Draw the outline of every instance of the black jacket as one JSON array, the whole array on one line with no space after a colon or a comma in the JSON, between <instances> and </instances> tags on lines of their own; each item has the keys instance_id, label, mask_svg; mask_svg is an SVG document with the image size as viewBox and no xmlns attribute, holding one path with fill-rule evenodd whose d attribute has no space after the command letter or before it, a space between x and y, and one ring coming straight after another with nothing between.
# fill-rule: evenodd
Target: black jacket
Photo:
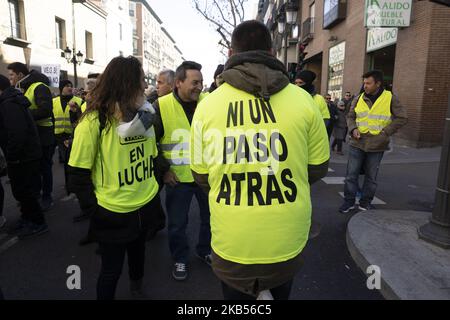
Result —
<instances>
[{"instance_id":1,"label":"black jacket","mask_svg":"<svg viewBox=\"0 0 450 320\"><path fill-rule=\"evenodd\" d=\"M29 109L30 103L26 97L16 89L12 88L7 88L0 96L0 146L5 153L8 163L22 163L40 159L41 157L41 149L37 129Z\"/></svg>"},{"instance_id":2,"label":"black jacket","mask_svg":"<svg viewBox=\"0 0 450 320\"><path fill-rule=\"evenodd\" d=\"M34 120L36 121L44 119L51 117L53 120L53 105L52 96L49 88L43 85L39 85L34 91L35 97L35 101L38 107L38 109L30 110ZM34 83L38 82L42 82L46 85L49 85L49 81L47 77L41 73L34 70L32 70L27 78L26 78L18 84L18 88L22 89L24 94L30 86ZM54 135L54 127L44 127L38 126L38 131L41 143L44 146L49 146L55 144Z\"/></svg>"}]
</instances>

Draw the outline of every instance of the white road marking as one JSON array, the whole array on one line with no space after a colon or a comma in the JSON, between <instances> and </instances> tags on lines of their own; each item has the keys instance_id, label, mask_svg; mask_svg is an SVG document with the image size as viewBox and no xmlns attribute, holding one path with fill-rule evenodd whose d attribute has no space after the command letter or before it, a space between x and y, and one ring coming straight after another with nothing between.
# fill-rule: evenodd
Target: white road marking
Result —
<instances>
[{"instance_id":1,"label":"white road marking","mask_svg":"<svg viewBox=\"0 0 450 320\"><path fill-rule=\"evenodd\" d=\"M333 169L329 168L328 167L328 172L335 172Z\"/></svg>"},{"instance_id":2,"label":"white road marking","mask_svg":"<svg viewBox=\"0 0 450 320\"><path fill-rule=\"evenodd\" d=\"M375 196L371 204L376 205L386 205L387 203L380 199L376 197ZM343 198L344 198L344 194L343 192L339 192L339 195ZM359 199L357 197L356 202L357 203L359 203Z\"/></svg>"},{"instance_id":3,"label":"white road marking","mask_svg":"<svg viewBox=\"0 0 450 320\"><path fill-rule=\"evenodd\" d=\"M0 254L2 253L11 247L19 241L18 237L14 237L3 243L0 247Z\"/></svg>"},{"instance_id":4,"label":"white road marking","mask_svg":"<svg viewBox=\"0 0 450 320\"><path fill-rule=\"evenodd\" d=\"M327 184L336 185L340 185L344 184L345 177L326 177L321 180Z\"/></svg>"}]
</instances>

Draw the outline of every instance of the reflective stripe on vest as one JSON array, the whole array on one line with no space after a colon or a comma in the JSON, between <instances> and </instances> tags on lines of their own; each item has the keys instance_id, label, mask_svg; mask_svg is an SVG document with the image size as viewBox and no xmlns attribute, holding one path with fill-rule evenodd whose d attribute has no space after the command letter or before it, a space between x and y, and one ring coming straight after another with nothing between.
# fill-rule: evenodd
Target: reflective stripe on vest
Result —
<instances>
[{"instance_id":1,"label":"reflective stripe on vest","mask_svg":"<svg viewBox=\"0 0 450 320\"><path fill-rule=\"evenodd\" d=\"M36 110L38 107L35 101L35 96L34 92L36 88L40 85L48 86L46 85L42 82L37 82L30 85L30 86L25 93L25 97L30 101L31 105L29 108L31 110ZM52 127L53 125L52 119L51 117L35 121L37 126L46 127Z\"/></svg>"},{"instance_id":2,"label":"reflective stripe on vest","mask_svg":"<svg viewBox=\"0 0 450 320\"><path fill-rule=\"evenodd\" d=\"M61 97L57 97L53 99L53 111L55 122L55 134L64 134L62 133L73 134L73 129L72 125L70 121L70 108L68 104L63 112L61 101ZM83 101L78 97L74 97L67 103L74 102L80 106Z\"/></svg>"},{"instance_id":3,"label":"reflective stripe on vest","mask_svg":"<svg viewBox=\"0 0 450 320\"><path fill-rule=\"evenodd\" d=\"M194 182L190 167L190 125L183 108L172 93L158 99L162 121L164 128L164 135L160 142L162 152L164 157L167 159L171 166L171 170L176 174L180 182L185 183ZM203 99L206 95L200 94L199 101Z\"/></svg>"},{"instance_id":4,"label":"reflective stripe on vest","mask_svg":"<svg viewBox=\"0 0 450 320\"><path fill-rule=\"evenodd\" d=\"M369 109L368 105L364 100L364 94L361 94L355 109L356 115L356 122L358 129L361 133L369 133L373 135L377 135L387 126L392 122L391 105L392 97L392 93L386 90L384 90L380 97L376 100L374 105Z\"/></svg>"}]
</instances>

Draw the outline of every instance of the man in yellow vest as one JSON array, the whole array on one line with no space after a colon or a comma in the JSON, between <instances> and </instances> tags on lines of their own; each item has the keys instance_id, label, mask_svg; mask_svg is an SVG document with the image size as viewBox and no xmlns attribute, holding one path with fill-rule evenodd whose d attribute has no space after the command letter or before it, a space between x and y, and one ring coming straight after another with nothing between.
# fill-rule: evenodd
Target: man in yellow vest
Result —
<instances>
[{"instance_id":1,"label":"man in yellow vest","mask_svg":"<svg viewBox=\"0 0 450 320\"><path fill-rule=\"evenodd\" d=\"M359 209L363 211L373 209L371 203L375 195L377 184L376 180L380 164L384 153L388 148L391 136L399 129L407 123L407 114L405 109L400 103L397 97L387 90L383 89L383 72L376 70L372 70L363 75L364 88L364 92L354 99L347 117L347 122L350 136L349 145L349 154L344 191L344 202L338 211L342 213L347 213L355 208L355 199L359 188L358 184L359 174L363 168L365 177L361 197L359 201Z\"/></svg>"},{"instance_id":2,"label":"man in yellow vest","mask_svg":"<svg viewBox=\"0 0 450 320\"><path fill-rule=\"evenodd\" d=\"M190 169L190 134L191 122L198 103L203 97L202 91L203 87L203 79L201 71L202 65L192 61L184 61L175 71L175 87L172 93L158 98L154 105L156 112L155 132L164 158L170 163L170 169L165 174L163 178L166 188L166 205L168 216L169 246L174 263L172 274L175 279L180 281L186 279L188 275L187 267L189 254L189 249L186 231L191 200L195 196L198 202L201 220L198 243L196 247L196 255L209 265L211 250L210 215L207 196L195 182Z\"/></svg>"},{"instance_id":3,"label":"man in yellow vest","mask_svg":"<svg viewBox=\"0 0 450 320\"><path fill-rule=\"evenodd\" d=\"M60 96L53 98L53 112L55 124L55 137L57 145L60 162L64 164L65 182L67 196L71 195L68 188L67 171L67 165L69 157L69 147L68 142L73 136L73 124L71 118L74 118L71 115L73 109L80 108L83 102L82 99L73 95L73 83L69 80L61 80L59 84Z\"/></svg>"},{"instance_id":4,"label":"man in yellow vest","mask_svg":"<svg viewBox=\"0 0 450 320\"><path fill-rule=\"evenodd\" d=\"M310 93L314 100L321 113L326 127L327 127L327 132L330 122L330 114L327 103L323 96L317 93L315 87L313 83L316 77L315 73L309 70L298 71L295 78L295 84Z\"/></svg>"},{"instance_id":5,"label":"man in yellow vest","mask_svg":"<svg viewBox=\"0 0 450 320\"><path fill-rule=\"evenodd\" d=\"M37 126L41 144L42 152L42 157L40 166L41 178L35 188L37 195L42 195L41 204L43 210L46 211L53 205L52 192L53 188L52 159L55 143L54 133L52 96L49 87L49 81L46 76L34 70L29 71L26 65L19 62L15 62L7 66L9 78L11 85L22 91L31 103L30 110Z\"/></svg>"},{"instance_id":6,"label":"man in yellow vest","mask_svg":"<svg viewBox=\"0 0 450 320\"><path fill-rule=\"evenodd\" d=\"M309 235L311 220L310 184L325 176L328 168L329 146L327 134L322 117L310 94L289 82L289 77L284 65L273 56L270 32L263 23L252 20L241 23L232 34L230 57L223 72L219 77L221 85L200 103L194 116L191 133L191 166L195 179L208 193L211 212L212 252L212 269L221 281L225 299L255 299L259 296L272 296L276 299L288 299L293 279L302 264L302 253Z\"/></svg>"}]
</instances>

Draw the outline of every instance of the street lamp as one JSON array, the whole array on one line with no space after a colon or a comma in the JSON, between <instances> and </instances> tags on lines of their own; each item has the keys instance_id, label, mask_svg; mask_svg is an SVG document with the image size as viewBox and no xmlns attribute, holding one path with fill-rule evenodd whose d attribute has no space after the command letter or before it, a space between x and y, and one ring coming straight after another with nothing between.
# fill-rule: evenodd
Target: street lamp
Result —
<instances>
[{"instance_id":1,"label":"street lamp","mask_svg":"<svg viewBox=\"0 0 450 320\"><path fill-rule=\"evenodd\" d=\"M280 8L279 14L277 18L278 26L278 32L283 36L284 42L284 64L287 69L287 60L288 40L288 36L292 29L292 26L296 24L299 9L298 0L290 0Z\"/></svg>"},{"instance_id":2,"label":"street lamp","mask_svg":"<svg viewBox=\"0 0 450 320\"><path fill-rule=\"evenodd\" d=\"M75 48L73 48L73 51L67 46L65 50L64 51L64 55L68 63L72 63L74 67L74 87L77 88L78 84L77 68L77 64L79 67L83 61L83 59L84 55L79 51L75 55ZM72 56L72 52L74 53Z\"/></svg>"}]
</instances>

